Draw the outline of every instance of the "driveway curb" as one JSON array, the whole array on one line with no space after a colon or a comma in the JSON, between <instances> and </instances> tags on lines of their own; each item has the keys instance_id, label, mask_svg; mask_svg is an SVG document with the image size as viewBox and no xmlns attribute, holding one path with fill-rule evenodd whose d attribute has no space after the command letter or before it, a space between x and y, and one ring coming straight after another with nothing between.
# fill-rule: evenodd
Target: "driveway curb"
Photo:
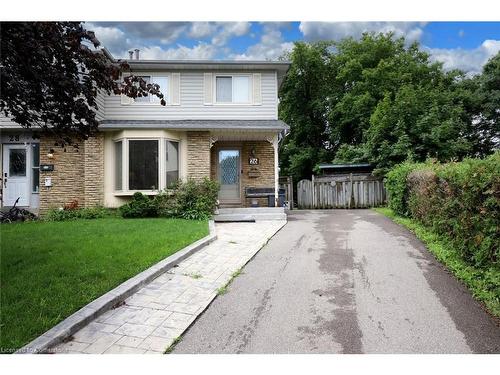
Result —
<instances>
[{"instance_id":1,"label":"driveway curb","mask_svg":"<svg viewBox=\"0 0 500 375\"><path fill-rule=\"evenodd\" d=\"M53 327L37 338L15 352L17 354L31 354L42 353L62 342L83 327L119 303L123 301L142 287L183 260L190 256L217 239L214 221L210 219L209 224L209 235L191 244L179 251L138 274L88 304Z\"/></svg>"}]
</instances>

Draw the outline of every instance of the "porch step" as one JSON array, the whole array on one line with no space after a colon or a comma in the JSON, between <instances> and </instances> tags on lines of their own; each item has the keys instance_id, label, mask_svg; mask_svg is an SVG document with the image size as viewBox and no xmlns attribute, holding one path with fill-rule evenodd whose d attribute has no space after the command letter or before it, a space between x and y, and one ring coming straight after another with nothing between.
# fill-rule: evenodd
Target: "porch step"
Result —
<instances>
[{"instance_id":1,"label":"porch step","mask_svg":"<svg viewBox=\"0 0 500 375\"><path fill-rule=\"evenodd\" d=\"M272 207L268 208L262 207L258 207L256 208L223 208L219 209L219 213L214 216L214 221L217 222L260 221L265 220L286 220L287 216L283 207Z\"/></svg>"}]
</instances>

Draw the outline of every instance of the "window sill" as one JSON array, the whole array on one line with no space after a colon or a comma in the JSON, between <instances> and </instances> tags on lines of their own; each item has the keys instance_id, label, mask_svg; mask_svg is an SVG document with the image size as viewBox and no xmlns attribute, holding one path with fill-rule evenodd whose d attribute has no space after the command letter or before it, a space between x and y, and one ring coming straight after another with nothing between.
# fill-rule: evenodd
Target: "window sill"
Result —
<instances>
[{"instance_id":1,"label":"window sill","mask_svg":"<svg viewBox=\"0 0 500 375\"><path fill-rule=\"evenodd\" d=\"M155 195L159 194L159 191L157 190L136 190L132 191L115 191L113 194L116 196L132 196L136 193L139 192L145 195Z\"/></svg>"}]
</instances>

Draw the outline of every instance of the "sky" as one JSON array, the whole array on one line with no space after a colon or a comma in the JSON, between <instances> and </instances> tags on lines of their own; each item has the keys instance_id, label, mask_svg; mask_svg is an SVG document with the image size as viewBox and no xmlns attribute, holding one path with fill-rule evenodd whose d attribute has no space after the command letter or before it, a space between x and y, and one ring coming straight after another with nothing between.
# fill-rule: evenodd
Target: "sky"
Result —
<instances>
[{"instance_id":1,"label":"sky","mask_svg":"<svg viewBox=\"0 0 500 375\"><path fill-rule=\"evenodd\" d=\"M480 72L483 65L493 56L500 51L500 22L86 22L86 28L94 31L101 42L116 58L127 58L129 50L137 48L141 50L141 59L207 59L268 60L275 60L286 51L292 49L294 41L338 40L344 37L359 38L363 32L394 32L396 36L404 36L408 42L418 41L421 45L422 49L430 53L432 59L443 62L443 66L446 70L457 68L472 74Z\"/></svg>"}]
</instances>

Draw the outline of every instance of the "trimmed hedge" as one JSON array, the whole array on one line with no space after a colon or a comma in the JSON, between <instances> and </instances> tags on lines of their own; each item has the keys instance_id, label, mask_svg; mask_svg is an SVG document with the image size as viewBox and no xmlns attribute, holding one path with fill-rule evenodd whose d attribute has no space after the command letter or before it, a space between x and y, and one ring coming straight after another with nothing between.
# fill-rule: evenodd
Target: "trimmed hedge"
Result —
<instances>
[{"instance_id":1,"label":"trimmed hedge","mask_svg":"<svg viewBox=\"0 0 500 375\"><path fill-rule=\"evenodd\" d=\"M424 163L404 163L397 166L388 173L385 183L388 193L389 207L400 215L414 218L437 233L447 237L464 260L470 264L479 267L500 266L500 151L485 159L466 159L461 162L442 164L430 162Z\"/></svg>"}]
</instances>

